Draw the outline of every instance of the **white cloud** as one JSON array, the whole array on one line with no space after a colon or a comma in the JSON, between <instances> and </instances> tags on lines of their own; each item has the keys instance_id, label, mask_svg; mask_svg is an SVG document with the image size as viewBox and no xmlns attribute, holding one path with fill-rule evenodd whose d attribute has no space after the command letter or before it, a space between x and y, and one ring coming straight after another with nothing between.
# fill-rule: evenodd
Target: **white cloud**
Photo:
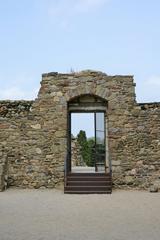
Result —
<instances>
[{"instance_id":1,"label":"white cloud","mask_svg":"<svg viewBox=\"0 0 160 240\"><path fill-rule=\"evenodd\" d=\"M160 76L153 76L149 78L146 82L146 84L154 87L155 86L160 86Z\"/></svg>"},{"instance_id":2,"label":"white cloud","mask_svg":"<svg viewBox=\"0 0 160 240\"><path fill-rule=\"evenodd\" d=\"M54 16L61 15L59 16L63 17L65 13L65 15L74 15L78 13L84 13L92 11L97 9L97 7L101 7L110 0L70 0L64 1L66 0L61 0L57 2L51 2L51 4L49 6L49 12Z\"/></svg>"},{"instance_id":3,"label":"white cloud","mask_svg":"<svg viewBox=\"0 0 160 240\"><path fill-rule=\"evenodd\" d=\"M13 77L14 76L11 77L10 75L0 76L0 99L3 100L17 100L21 99L27 100L31 100L36 98L40 87L39 84L39 80L37 76L35 75L31 75L27 73L21 72L23 73L19 73Z\"/></svg>"},{"instance_id":4,"label":"white cloud","mask_svg":"<svg viewBox=\"0 0 160 240\"><path fill-rule=\"evenodd\" d=\"M68 27L69 23L74 18L78 16L76 15L88 14L88 13L96 11L110 1L111 0L61 0L57 1L51 1L49 5L48 3L48 13L53 22L60 25L63 27L63 26Z\"/></svg>"},{"instance_id":5,"label":"white cloud","mask_svg":"<svg viewBox=\"0 0 160 240\"><path fill-rule=\"evenodd\" d=\"M157 75L149 77L147 80L145 80L137 82L137 86L136 90L137 98L138 102L160 102L160 76Z\"/></svg>"},{"instance_id":6,"label":"white cloud","mask_svg":"<svg viewBox=\"0 0 160 240\"><path fill-rule=\"evenodd\" d=\"M38 91L37 89L33 89L32 91L27 91L16 86L13 87L7 88L5 88L0 90L0 99L5 100L19 100L17 99L31 100L36 98Z\"/></svg>"},{"instance_id":7,"label":"white cloud","mask_svg":"<svg viewBox=\"0 0 160 240\"><path fill-rule=\"evenodd\" d=\"M84 13L97 9L97 7L102 7L104 3L105 5L105 3L109 1L107 0L79 0L78 2L77 0L74 6L74 9L73 10L80 13Z\"/></svg>"}]
</instances>

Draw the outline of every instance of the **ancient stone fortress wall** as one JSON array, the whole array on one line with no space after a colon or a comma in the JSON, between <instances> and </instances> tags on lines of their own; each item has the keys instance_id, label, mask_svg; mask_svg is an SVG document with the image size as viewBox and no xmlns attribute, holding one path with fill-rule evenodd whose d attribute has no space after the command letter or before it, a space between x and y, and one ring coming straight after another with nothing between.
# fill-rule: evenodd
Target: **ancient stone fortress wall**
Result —
<instances>
[{"instance_id":1,"label":"ancient stone fortress wall","mask_svg":"<svg viewBox=\"0 0 160 240\"><path fill-rule=\"evenodd\" d=\"M135 85L133 81L133 76L109 76L101 72L89 71L83 71L78 73L62 74L54 72L42 75L41 87L39 92L38 97L35 101L0 101L0 189L2 190L10 186L29 188L36 188L43 187L52 188L64 181L64 162L67 151L67 105L69 101L78 96L86 95L92 95L100 97L107 101L106 111L107 119L106 123L108 152L107 154L112 167L113 179L113 184L115 188L142 188L146 189L154 184L160 185L160 103L154 103L142 104L136 103L135 96Z\"/></svg>"},{"instance_id":2,"label":"ancient stone fortress wall","mask_svg":"<svg viewBox=\"0 0 160 240\"><path fill-rule=\"evenodd\" d=\"M119 164L117 167L120 173L119 177L116 173L112 175L116 175L114 181L116 186L119 187L123 186L130 187L141 188L146 189L152 186L156 189L160 188L160 103L143 103L141 104L136 104L130 113L130 118L128 122L124 127L123 132L128 128L128 134L122 136L120 140L115 149L118 153L119 151L123 151L123 155L117 156L119 160Z\"/></svg>"}]
</instances>

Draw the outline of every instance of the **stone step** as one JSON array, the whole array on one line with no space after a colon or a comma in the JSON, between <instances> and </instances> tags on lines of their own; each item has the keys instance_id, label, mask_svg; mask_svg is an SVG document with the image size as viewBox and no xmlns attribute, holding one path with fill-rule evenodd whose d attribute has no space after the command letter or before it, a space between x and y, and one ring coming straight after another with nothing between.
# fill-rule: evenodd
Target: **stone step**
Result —
<instances>
[{"instance_id":1,"label":"stone step","mask_svg":"<svg viewBox=\"0 0 160 240\"><path fill-rule=\"evenodd\" d=\"M102 191L100 192L111 192L111 186L65 186L65 192L71 191L80 192L84 192L82 191L89 192L91 191L92 192Z\"/></svg>"},{"instance_id":2,"label":"stone step","mask_svg":"<svg viewBox=\"0 0 160 240\"><path fill-rule=\"evenodd\" d=\"M88 172L84 173L77 173L79 172L75 173L74 172L72 173L73 172L69 173L68 172L67 176L81 176L79 177L88 176L95 176L93 177L105 176L106 178L106 176L110 177L111 175L108 173L100 173L96 172L92 173L86 173Z\"/></svg>"},{"instance_id":3,"label":"stone step","mask_svg":"<svg viewBox=\"0 0 160 240\"><path fill-rule=\"evenodd\" d=\"M111 180L99 181L89 181L91 180L85 181L86 180L80 181L75 181L71 180L73 181L67 181L67 186L111 186Z\"/></svg>"},{"instance_id":4,"label":"stone step","mask_svg":"<svg viewBox=\"0 0 160 240\"><path fill-rule=\"evenodd\" d=\"M102 177L104 176L100 177L95 177L97 178L90 176L83 176L85 177L79 176L68 176L67 179L67 181L96 181L94 182L99 181L111 181L111 178L109 177Z\"/></svg>"},{"instance_id":5,"label":"stone step","mask_svg":"<svg viewBox=\"0 0 160 240\"><path fill-rule=\"evenodd\" d=\"M111 193L112 191L112 185L111 176L110 174L102 173L69 173L66 178L65 186L64 191L66 193Z\"/></svg>"},{"instance_id":6,"label":"stone step","mask_svg":"<svg viewBox=\"0 0 160 240\"><path fill-rule=\"evenodd\" d=\"M85 191L84 190L82 191L72 190L74 191L70 190L68 191L69 190L65 190L64 193L67 194L110 194L113 192L111 190L105 191L100 191L102 190L96 191L87 191L89 190Z\"/></svg>"}]
</instances>

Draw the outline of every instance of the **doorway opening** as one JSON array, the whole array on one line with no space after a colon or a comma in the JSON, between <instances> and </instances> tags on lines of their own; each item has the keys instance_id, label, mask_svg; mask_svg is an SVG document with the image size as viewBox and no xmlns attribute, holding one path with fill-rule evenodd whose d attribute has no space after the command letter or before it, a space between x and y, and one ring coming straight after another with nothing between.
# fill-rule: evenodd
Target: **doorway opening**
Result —
<instances>
[{"instance_id":1,"label":"doorway opening","mask_svg":"<svg viewBox=\"0 0 160 240\"><path fill-rule=\"evenodd\" d=\"M83 95L75 98L68 103L68 141L67 168L67 172L84 173L98 173L104 173L109 170L108 151L108 146L106 126L107 126L107 112L106 114L107 106L107 101L97 96L89 95Z\"/></svg>"},{"instance_id":2,"label":"doorway opening","mask_svg":"<svg viewBox=\"0 0 160 240\"><path fill-rule=\"evenodd\" d=\"M107 102L106 100L94 95L83 95L76 97L68 102L68 130L67 153L65 162L64 189L64 193L112 193L111 166L109 159L108 142L107 109Z\"/></svg>"},{"instance_id":3,"label":"doorway opening","mask_svg":"<svg viewBox=\"0 0 160 240\"><path fill-rule=\"evenodd\" d=\"M105 172L105 161L106 157L105 150L105 112L95 111L93 112L70 112L71 130L71 157L71 172L78 172L82 173L87 172Z\"/></svg>"}]
</instances>

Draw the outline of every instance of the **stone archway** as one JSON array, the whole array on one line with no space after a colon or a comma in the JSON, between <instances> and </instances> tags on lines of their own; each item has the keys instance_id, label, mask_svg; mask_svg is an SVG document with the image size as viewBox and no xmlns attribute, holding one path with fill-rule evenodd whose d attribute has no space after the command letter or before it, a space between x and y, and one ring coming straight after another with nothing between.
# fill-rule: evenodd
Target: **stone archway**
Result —
<instances>
[{"instance_id":1,"label":"stone archway","mask_svg":"<svg viewBox=\"0 0 160 240\"><path fill-rule=\"evenodd\" d=\"M94 153L92 153L92 157L94 160L92 159L92 167L96 167L95 168L95 172L101 171L106 172L110 172L110 167L111 165L109 160L108 139L108 125L107 110L108 102L104 99L103 98L96 95L90 94L81 94L81 95L73 97L68 102L68 129L67 133L68 137L67 146L68 153L67 164L67 171L70 172L73 170L72 167L72 133L71 129L72 129L71 123L72 117L74 114L78 114L81 118L82 121L82 115L90 114L94 115L93 119L94 123L94 149L92 149ZM89 168L83 168L88 171ZM91 169L90 167L90 171L93 171L93 168Z\"/></svg>"}]
</instances>

